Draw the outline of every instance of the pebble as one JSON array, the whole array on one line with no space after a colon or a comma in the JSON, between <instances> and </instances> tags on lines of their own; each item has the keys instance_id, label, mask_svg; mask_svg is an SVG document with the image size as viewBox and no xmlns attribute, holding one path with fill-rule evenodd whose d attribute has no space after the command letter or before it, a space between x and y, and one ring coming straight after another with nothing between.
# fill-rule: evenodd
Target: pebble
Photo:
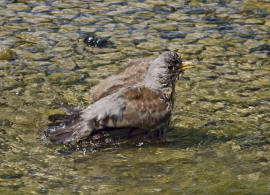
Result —
<instances>
[{"instance_id":1,"label":"pebble","mask_svg":"<svg viewBox=\"0 0 270 195\"><path fill-rule=\"evenodd\" d=\"M14 55L14 52L7 47L2 45L0 45L0 60L9 60L13 59Z\"/></svg>"}]
</instances>

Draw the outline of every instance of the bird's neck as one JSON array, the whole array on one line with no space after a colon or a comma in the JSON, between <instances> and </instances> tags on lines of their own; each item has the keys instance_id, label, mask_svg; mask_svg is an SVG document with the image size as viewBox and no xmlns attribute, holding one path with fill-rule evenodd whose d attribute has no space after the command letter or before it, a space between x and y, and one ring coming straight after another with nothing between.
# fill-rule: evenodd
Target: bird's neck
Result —
<instances>
[{"instance_id":1,"label":"bird's neck","mask_svg":"<svg viewBox=\"0 0 270 195\"><path fill-rule=\"evenodd\" d=\"M150 74L147 74L145 78L145 86L160 95L161 98L166 100L167 101L172 101L174 96L175 86L175 82L169 83L170 84L164 83L161 80L154 76Z\"/></svg>"},{"instance_id":2,"label":"bird's neck","mask_svg":"<svg viewBox=\"0 0 270 195\"><path fill-rule=\"evenodd\" d=\"M161 72L163 71L162 69L158 69L157 67L161 67L160 63L164 63L164 61L163 61L158 58L152 62L145 76L144 81L145 86L160 95L161 98L166 100L166 101L170 100L169 101L173 99L174 90L175 86L174 83L176 82L167 82L171 79L169 79L169 75L166 74L166 72Z\"/></svg>"},{"instance_id":3,"label":"bird's neck","mask_svg":"<svg viewBox=\"0 0 270 195\"><path fill-rule=\"evenodd\" d=\"M161 73L160 72L156 67L158 67L160 62L159 62L158 58L151 63L147 72L145 76L144 81L146 86L154 91L161 91L159 90L165 86L165 85L162 80L164 79L162 78L160 78Z\"/></svg>"},{"instance_id":4,"label":"bird's neck","mask_svg":"<svg viewBox=\"0 0 270 195\"><path fill-rule=\"evenodd\" d=\"M163 84L155 77L149 73L147 75L146 73L145 82L145 86L149 88L154 91L159 92L162 87L163 89Z\"/></svg>"}]
</instances>

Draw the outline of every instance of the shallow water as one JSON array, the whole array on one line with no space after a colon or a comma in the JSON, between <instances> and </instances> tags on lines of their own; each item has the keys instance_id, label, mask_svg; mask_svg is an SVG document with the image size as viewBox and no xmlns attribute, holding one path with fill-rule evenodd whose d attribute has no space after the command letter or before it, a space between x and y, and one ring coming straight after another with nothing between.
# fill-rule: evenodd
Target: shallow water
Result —
<instances>
[{"instance_id":1,"label":"shallow water","mask_svg":"<svg viewBox=\"0 0 270 195\"><path fill-rule=\"evenodd\" d=\"M0 194L168 194L270 194L270 30L270 2L265 0L175 1L148 0L128 1L88 1L70 0L62 1L0 0L0 7L0 137ZM91 103L90 92L93 86L106 76L124 66L128 59L139 57L154 57L166 49L177 50L181 53L183 59L191 61L196 65L194 69L187 71L183 79L177 83L175 109L172 120L172 126L165 143L145 142L137 144L129 143L98 149L74 150L45 143L42 139L41 133L46 127L48 115L59 111L52 101L56 97L73 106L85 107ZM114 44L105 48L95 48L86 46L83 42L83 37L92 32L101 37L111 36L110 41Z\"/></svg>"}]
</instances>

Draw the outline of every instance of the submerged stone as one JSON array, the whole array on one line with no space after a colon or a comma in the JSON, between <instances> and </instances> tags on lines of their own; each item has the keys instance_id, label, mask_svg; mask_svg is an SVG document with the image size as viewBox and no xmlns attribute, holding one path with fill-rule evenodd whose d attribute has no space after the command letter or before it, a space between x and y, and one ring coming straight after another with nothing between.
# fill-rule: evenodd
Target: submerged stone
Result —
<instances>
[{"instance_id":1,"label":"submerged stone","mask_svg":"<svg viewBox=\"0 0 270 195\"><path fill-rule=\"evenodd\" d=\"M186 34L185 33L174 31L176 32L165 32L161 34L161 38L166 39L170 39L168 40L175 39L180 39L178 38L182 39L186 37Z\"/></svg>"},{"instance_id":2,"label":"submerged stone","mask_svg":"<svg viewBox=\"0 0 270 195\"><path fill-rule=\"evenodd\" d=\"M92 34L88 36L84 39L84 43L85 43L90 46L101 48L105 47L108 43L108 41L109 37L104 38L95 36L96 35Z\"/></svg>"},{"instance_id":3,"label":"submerged stone","mask_svg":"<svg viewBox=\"0 0 270 195\"><path fill-rule=\"evenodd\" d=\"M0 60L9 60L13 59L14 53L14 52L7 47L6 47L2 45L0 45Z\"/></svg>"},{"instance_id":4,"label":"submerged stone","mask_svg":"<svg viewBox=\"0 0 270 195\"><path fill-rule=\"evenodd\" d=\"M270 44L264 44L260 45L256 47L250 49L250 51L251 53L256 52L266 52L270 54Z\"/></svg>"}]
</instances>

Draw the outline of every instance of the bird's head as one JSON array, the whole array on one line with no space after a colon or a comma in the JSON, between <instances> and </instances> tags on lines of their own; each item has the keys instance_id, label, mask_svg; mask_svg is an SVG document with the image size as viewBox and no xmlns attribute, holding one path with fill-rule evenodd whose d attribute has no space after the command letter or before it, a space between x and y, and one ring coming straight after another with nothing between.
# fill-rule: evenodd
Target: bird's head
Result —
<instances>
[{"instance_id":1,"label":"bird's head","mask_svg":"<svg viewBox=\"0 0 270 195\"><path fill-rule=\"evenodd\" d=\"M177 78L187 69L192 68L192 66L188 64L182 62L181 58L178 54L174 52L169 51L161 54L151 63L145 78L146 85L153 89L157 89L171 86L171 84L175 85L174 84Z\"/></svg>"}]
</instances>

